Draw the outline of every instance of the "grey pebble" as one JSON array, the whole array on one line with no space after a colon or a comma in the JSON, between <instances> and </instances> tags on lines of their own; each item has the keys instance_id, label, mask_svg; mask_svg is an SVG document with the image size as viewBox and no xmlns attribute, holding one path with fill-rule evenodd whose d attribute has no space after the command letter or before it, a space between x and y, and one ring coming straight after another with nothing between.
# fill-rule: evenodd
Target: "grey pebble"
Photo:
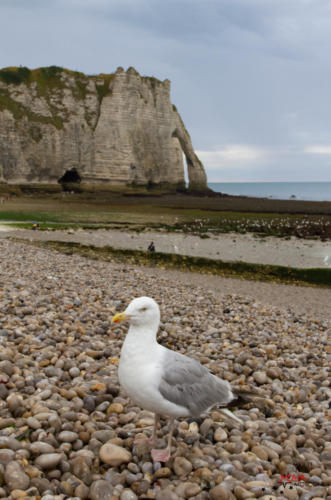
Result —
<instances>
[{"instance_id":1,"label":"grey pebble","mask_svg":"<svg viewBox=\"0 0 331 500\"><path fill-rule=\"evenodd\" d=\"M62 431L58 436L59 441L71 443L78 439L78 435L76 432L68 431Z\"/></svg>"},{"instance_id":2,"label":"grey pebble","mask_svg":"<svg viewBox=\"0 0 331 500\"><path fill-rule=\"evenodd\" d=\"M62 455L58 453L48 453L40 455L35 459L35 464L42 469L51 469L57 466L62 458Z\"/></svg>"},{"instance_id":3,"label":"grey pebble","mask_svg":"<svg viewBox=\"0 0 331 500\"><path fill-rule=\"evenodd\" d=\"M114 488L113 487L109 482L102 480L98 480L94 482L91 484L89 492L90 498L92 500L105 500L111 496Z\"/></svg>"},{"instance_id":4,"label":"grey pebble","mask_svg":"<svg viewBox=\"0 0 331 500\"><path fill-rule=\"evenodd\" d=\"M16 489L26 490L30 484L30 479L28 475L24 471L20 463L16 461L10 461L6 466L4 475L5 481L10 491Z\"/></svg>"}]
</instances>

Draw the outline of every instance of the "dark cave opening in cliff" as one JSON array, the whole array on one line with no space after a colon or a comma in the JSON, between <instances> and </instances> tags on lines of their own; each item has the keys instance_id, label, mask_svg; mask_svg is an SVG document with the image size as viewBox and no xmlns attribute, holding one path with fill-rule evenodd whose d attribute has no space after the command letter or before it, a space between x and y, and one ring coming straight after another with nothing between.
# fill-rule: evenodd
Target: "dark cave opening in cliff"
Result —
<instances>
[{"instance_id":1,"label":"dark cave opening in cliff","mask_svg":"<svg viewBox=\"0 0 331 500\"><path fill-rule=\"evenodd\" d=\"M62 184L73 183L79 183L81 182L81 178L76 168L72 168L72 169L67 170L63 175L58 181L58 183Z\"/></svg>"}]
</instances>

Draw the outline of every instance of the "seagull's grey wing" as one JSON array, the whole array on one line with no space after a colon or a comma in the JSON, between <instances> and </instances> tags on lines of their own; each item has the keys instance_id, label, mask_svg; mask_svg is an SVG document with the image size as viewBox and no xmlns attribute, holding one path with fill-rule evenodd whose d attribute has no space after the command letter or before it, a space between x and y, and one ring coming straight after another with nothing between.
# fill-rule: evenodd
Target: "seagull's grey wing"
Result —
<instances>
[{"instance_id":1,"label":"seagull's grey wing","mask_svg":"<svg viewBox=\"0 0 331 500\"><path fill-rule=\"evenodd\" d=\"M230 385L227 381L221 380L209 372L209 370L196 361L181 354L167 349L165 353L163 373L160 381L159 390L164 398L178 405L186 407L192 416L197 416L209 408L215 405L225 406L234 398Z\"/></svg>"}]
</instances>

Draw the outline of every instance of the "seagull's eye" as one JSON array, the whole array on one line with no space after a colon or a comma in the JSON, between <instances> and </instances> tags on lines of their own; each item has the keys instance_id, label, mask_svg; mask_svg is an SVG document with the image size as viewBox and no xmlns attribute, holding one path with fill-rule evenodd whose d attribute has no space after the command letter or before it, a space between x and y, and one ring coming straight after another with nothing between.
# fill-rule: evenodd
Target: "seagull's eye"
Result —
<instances>
[{"instance_id":1,"label":"seagull's eye","mask_svg":"<svg viewBox=\"0 0 331 500\"><path fill-rule=\"evenodd\" d=\"M145 312L147 309L147 307L144 307L140 309L140 312Z\"/></svg>"}]
</instances>

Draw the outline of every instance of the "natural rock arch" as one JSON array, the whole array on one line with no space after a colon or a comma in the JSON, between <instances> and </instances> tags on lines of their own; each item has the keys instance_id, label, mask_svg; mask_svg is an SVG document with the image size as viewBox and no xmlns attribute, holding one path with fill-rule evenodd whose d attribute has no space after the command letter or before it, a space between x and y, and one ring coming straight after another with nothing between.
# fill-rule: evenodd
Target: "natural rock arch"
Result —
<instances>
[{"instance_id":1,"label":"natural rock arch","mask_svg":"<svg viewBox=\"0 0 331 500\"><path fill-rule=\"evenodd\" d=\"M189 190L206 190L206 184L207 180L205 171L200 161L194 151L191 142L188 132L185 129L181 122L181 128L176 128L173 132L171 136L177 138L181 147L182 151L185 156L187 167L187 172L189 184L188 187Z\"/></svg>"}]
</instances>

